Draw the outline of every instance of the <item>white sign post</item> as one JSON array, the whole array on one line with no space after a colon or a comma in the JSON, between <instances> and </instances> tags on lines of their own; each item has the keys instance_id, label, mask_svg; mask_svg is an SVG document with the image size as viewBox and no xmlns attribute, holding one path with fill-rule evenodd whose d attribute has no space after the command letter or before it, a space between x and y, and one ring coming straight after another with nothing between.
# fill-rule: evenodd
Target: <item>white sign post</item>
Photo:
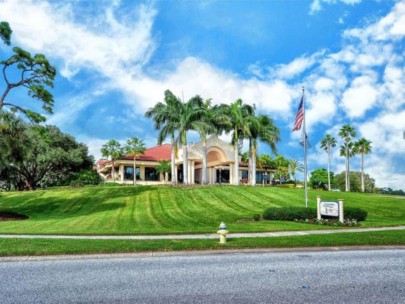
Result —
<instances>
[{"instance_id":1,"label":"white sign post","mask_svg":"<svg viewBox=\"0 0 405 304\"><path fill-rule=\"evenodd\" d=\"M338 201L321 201L321 197L317 196L317 219L319 220L324 216L340 218L339 219L340 222L343 222L344 218L343 213L344 215L343 208L343 199L339 199Z\"/></svg>"}]
</instances>

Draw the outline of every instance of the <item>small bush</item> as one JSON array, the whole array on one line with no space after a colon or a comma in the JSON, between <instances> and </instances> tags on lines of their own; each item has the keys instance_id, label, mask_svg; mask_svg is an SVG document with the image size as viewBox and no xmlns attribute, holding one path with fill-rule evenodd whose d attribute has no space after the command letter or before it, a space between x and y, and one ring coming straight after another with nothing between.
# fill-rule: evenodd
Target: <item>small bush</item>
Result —
<instances>
[{"instance_id":1,"label":"small bush","mask_svg":"<svg viewBox=\"0 0 405 304\"><path fill-rule=\"evenodd\" d=\"M253 217L254 221L259 221L260 219L260 214L254 214Z\"/></svg>"},{"instance_id":2,"label":"small bush","mask_svg":"<svg viewBox=\"0 0 405 304\"><path fill-rule=\"evenodd\" d=\"M316 216L316 209L312 208L301 208L295 207L297 208L288 207L290 208L269 208L264 211L263 215L263 219L268 220L287 220L292 221L296 219L300 219L304 220L308 218L315 218Z\"/></svg>"},{"instance_id":3,"label":"small bush","mask_svg":"<svg viewBox=\"0 0 405 304\"><path fill-rule=\"evenodd\" d=\"M344 208L344 218L355 219L358 221L363 221L366 219L368 214L366 210L360 208L356 208L348 207L346 208Z\"/></svg>"}]
</instances>

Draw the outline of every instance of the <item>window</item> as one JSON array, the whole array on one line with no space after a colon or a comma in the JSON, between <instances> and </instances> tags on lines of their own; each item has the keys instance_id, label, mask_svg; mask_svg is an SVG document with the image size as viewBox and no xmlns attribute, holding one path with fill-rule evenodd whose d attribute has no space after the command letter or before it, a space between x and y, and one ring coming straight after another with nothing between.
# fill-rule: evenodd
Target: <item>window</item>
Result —
<instances>
[{"instance_id":1,"label":"window","mask_svg":"<svg viewBox=\"0 0 405 304\"><path fill-rule=\"evenodd\" d=\"M145 170L145 180L150 181L158 181L160 180L160 176L159 172L156 171L155 168L146 167Z\"/></svg>"},{"instance_id":2,"label":"window","mask_svg":"<svg viewBox=\"0 0 405 304\"><path fill-rule=\"evenodd\" d=\"M127 180L133 180L133 167L127 166L125 166L124 169L124 179ZM136 167L136 176L137 180L140 180L140 168L138 167Z\"/></svg>"}]
</instances>

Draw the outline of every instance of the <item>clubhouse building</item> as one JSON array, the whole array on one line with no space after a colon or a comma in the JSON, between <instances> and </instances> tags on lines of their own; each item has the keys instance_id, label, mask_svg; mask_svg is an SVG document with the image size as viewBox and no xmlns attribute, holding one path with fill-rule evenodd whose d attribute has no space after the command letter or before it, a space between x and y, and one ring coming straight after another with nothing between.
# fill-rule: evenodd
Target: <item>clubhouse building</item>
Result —
<instances>
[{"instance_id":1,"label":"clubhouse building","mask_svg":"<svg viewBox=\"0 0 405 304\"><path fill-rule=\"evenodd\" d=\"M207 162L208 184L236 184L234 180L235 161L234 156L234 148L228 143L220 139L216 136L211 136L207 141ZM171 179L171 174L165 174L157 172L156 167L161 160L171 161L171 144L165 144L147 149L144 153L136 158L136 168L135 172L137 179L137 184L161 184L168 183ZM114 168L112 168L112 161L106 160L99 160L97 163L97 171L106 182L111 182L114 175L116 183L127 184L133 184L133 158L130 154L114 160ZM203 149L201 141L188 146L188 167L189 185L201 184L202 180L202 163ZM263 183L270 183L274 175L274 170L270 170L266 168L256 168L256 181L258 184ZM179 148L175 162L177 179L178 183L183 183L183 151ZM241 162L239 157L239 177L240 183L248 183L248 165Z\"/></svg>"}]
</instances>

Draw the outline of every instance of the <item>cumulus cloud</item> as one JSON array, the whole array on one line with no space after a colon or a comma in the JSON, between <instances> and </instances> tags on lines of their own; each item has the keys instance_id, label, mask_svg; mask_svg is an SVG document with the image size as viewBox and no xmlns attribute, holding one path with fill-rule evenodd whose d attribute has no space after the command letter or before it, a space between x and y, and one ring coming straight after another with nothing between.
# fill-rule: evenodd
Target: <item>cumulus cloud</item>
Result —
<instances>
[{"instance_id":1,"label":"cumulus cloud","mask_svg":"<svg viewBox=\"0 0 405 304\"><path fill-rule=\"evenodd\" d=\"M335 4L340 2L346 4L351 5L358 4L362 2L362 0L313 0L310 6L310 14L313 14L321 10L322 10L322 5L325 4Z\"/></svg>"},{"instance_id":2,"label":"cumulus cloud","mask_svg":"<svg viewBox=\"0 0 405 304\"><path fill-rule=\"evenodd\" d=\"M292 122L301 93L301 87L305 85L307 100L307 126L309 131L315 133L326 125L331 133L337 135L339 125L350 122L355 125L360 134L373 142L375 157L386 159L384 170L394 176L398 174L395 167L389 167L394 158L400 157L398 151L405 151L404 141L398 134L404 131L405 79L403 40L405 33L405 1L399 1L388 15L361 28L346 30L343 35L343 47L335 53L323 50L312 54L304 54L289 62L270 67L264 67L257 63L248 67L253 76L243 77L231 71L222 69L193 55L179 59L169 68L158 67L159 73L150 70L147 66L158 44L152 34L153 23L157 13L153 6L143 5L134 6L133 11L117 14L120 7L119 2L102 2L101 14L78 19L74 5L28 0L23 2L6 0L0 3L0 20L6 20L12 15L11 24L17 44L34 51L49 54L61 62L61 74L69 81L74 82L79 73L91 75L86 84L86 91L58 106L55 115L48 121L59 125L74 121L83 109L96 102L99 95L112 90L118 91L125 104L139 116L158 101L162 100L164 91L169 88L174 94L187 100L196 93L205 98L213 98L214 103L229 103L241 97L247 103L256 105L258 111L268 113L283 126L289 126ZM351 5L360 3L360 0L313 0L313 13L321 9L323 5L340 2ZM88 142L92 153L99 156L100 139L82 135ZM320 149L316 149L308 156L321 165L327 156L319 158ZM384 174L376 172L380 169L375 165L371 175L376 174L377 183L383 183ZM338 158L333 168L337 172L344 167L344 158ZM147 143L156 144L156 139L146 133ZM300 136L297 131L291 137ZM96 79L98 86L93 85Z\"/></svg>"}]
</instances>

